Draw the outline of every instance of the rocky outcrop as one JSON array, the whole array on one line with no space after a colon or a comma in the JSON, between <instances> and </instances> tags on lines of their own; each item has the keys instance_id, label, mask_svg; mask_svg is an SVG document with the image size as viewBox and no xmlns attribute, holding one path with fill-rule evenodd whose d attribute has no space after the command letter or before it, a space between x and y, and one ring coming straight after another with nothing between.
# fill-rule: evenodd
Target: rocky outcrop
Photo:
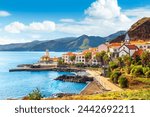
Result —
<instances>
[{"instance_id":1,"label":"rocky outcrop","mask_svg":"<svg viewBox=\"0 0 150 117\"><path fill-rule=\"evenodd\" d=\"M74 82L81 83L85 83L93 81L93 77L83 76L77 76L79 75L75 76L71 76L64 75L60 76L54 80L58 80L66 82Z\"/></svg>"},{"instance_id":2,"label":"rocky outcrop","mask_svg":"<svg viewBox=\"0 0 150 117\"><path fill-rule=\"evenodd\" d=\"M150 17L146 17L141 19L131 26L132 27L128 30L127 34L128 33L131 39L131 41L136 41L141 40L146 41L150 41ZM122 35L111 41L109 42L112 43L120 42L124 41L125 35L124 33L123 35Z\"/></svg>"}]
</instances>

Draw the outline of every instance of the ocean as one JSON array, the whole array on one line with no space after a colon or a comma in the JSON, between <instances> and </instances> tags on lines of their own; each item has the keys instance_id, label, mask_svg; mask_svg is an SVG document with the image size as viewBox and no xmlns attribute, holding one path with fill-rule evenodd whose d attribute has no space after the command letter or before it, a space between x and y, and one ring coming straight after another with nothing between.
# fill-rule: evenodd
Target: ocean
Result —
<instances>
[{"instance_id":1,"label":"ocean","mask_svg":"<svg viewBox=\"0 0 150 117\"><path fill-rule=\"evenodd\" d=\"M74 73L66 72L58 72L50 71L30 72L9 72L9 69L14 68L19 64L29 64L36 63L44 53L45 52L0 52L0 100L3 100L11 98L19 98L23 97L27 95L37 88L41 91L44 97L49 97L55 94L60 93L75 93L77 94L87 85L83 83L79 83L65 82L53 80L57 77L61 75L70 75ZM63 53L61 52L50 52L50 56L55 57L53 56L60 57Z\"/></svg>"}]
</instances>

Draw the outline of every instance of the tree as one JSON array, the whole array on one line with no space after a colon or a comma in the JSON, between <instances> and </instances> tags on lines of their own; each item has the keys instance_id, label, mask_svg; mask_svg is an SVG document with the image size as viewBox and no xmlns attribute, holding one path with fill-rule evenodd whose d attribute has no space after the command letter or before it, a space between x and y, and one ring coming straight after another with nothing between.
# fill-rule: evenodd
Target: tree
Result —
<instances>
[{"instance_id":1,"label":"tree","mask_svg":"<svg viewBox=\"0 0 150 117\"><path fill-rule=\"evenodd\" d=\"M132 58L128 55L124 55L126 56L123 56L123 60L125 65L128 66L130 66L132 62Z\"/></svg>"},{"instance_id":2,"label":"tree","mask_svg":"<svg viewBox=\"0 0 150 117\"><path fill-rule=\"evenodd\" d=\"M122 57L118 57L117 59L118 63L118 65L121 69L123 66L123 61Z\"/></svg>"},{"instance_id":3,"label":"tree","mask_svg":"<svg viewBox=\"0 0 150 117\"><path fill-rule=\"evenodd\" d=\"M105 53L107 52L104 51L96 53L96 58L99 63L100 61L103 66L104 63L104 58L103 57L107 54ZM106 57L105 58L106 60Z\"/></svg>"},{"instance_id":4,"label":"tree","mask_svg":"<svg viewBox=\"0 0 150 117\"><path fill-rule=\"evenodd\" d=\"M64 64L64 60L63 59L59 59L58 61L58 65L63 65Z\"/></svg>"},{"instance_id":5,"label":"tree","mask_svg":"<svg viewBox=\"0 0 150 117\"><path fill-rule=\"evenodd\" d=\"M74 55L69 57L71 58L70 59L72 62L75 61L76 56Z\"/></svg>"},{"instance_id":6,"label":"tree","mask_svg":"<svg viewBox=\"0 0 150 117\"><path fill-rule=\"evenodd\" d=\"M140 55L141 61L143 66L147 66L150 62L150 53L146 51L144 52L143 52L141 56Z\"/></svg>"},{"instance_id":7,"label":"tree","mask_svg":"<svg viewBox=\"0 0 150 117\"><path fill-rule=\"evenodd\" d=\"M85 54L85 58L86 62L90 62L89 61L92 57L92 53L91 52L88 52Z\"/></svg>"},{"instance_id":8,"label":"tree","mask_svg":"<svg viewBox=\"0 0 150 117\"><path fill-rule=\"evenodd\" d=\"M106 64L108 64L110 59L109 58L107 54L106 53L103 57L104 64L108 65Z\"/></svg>"}]
</instances>

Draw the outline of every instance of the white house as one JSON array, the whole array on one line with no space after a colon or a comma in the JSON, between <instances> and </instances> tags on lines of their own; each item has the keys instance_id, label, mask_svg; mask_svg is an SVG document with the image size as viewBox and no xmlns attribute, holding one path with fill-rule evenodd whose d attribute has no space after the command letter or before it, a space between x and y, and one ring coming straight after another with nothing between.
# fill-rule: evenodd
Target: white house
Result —
<instances>
[{"instance_id":1,"label":"white house","mask_svg":"<svg viewBox=\"0 0 150 117\"><path fill-rule=\"evenodd\" d=\"M134 53L140 49L136 46L134 45L129 45L123 44L119 49L119 57L126 55L134 56L133 55Z\"/></svg>"},{"instance_id":2,"label":"white house","mask_svg":"<svg viewBox=\"0 0 150 117\"><path fill-rule=\"evenodd\" d=\"M69 52L67 53L62 55L62 59L64 60L64 63L71 64L73 61L70 60L71 55L72 56L73 56L77 55L71 52Z\"/></svg>"},{"instance_id":3,"label":"white house","mask_svg":"<svg viewBox=\"0 0 150 117\"><path fill-rule=\"evenodd\" d=\"M84 63L85 64L86 63L85 56L83 53L78 53L76 54L75 63Z\"/></svg>"}]
</instances>

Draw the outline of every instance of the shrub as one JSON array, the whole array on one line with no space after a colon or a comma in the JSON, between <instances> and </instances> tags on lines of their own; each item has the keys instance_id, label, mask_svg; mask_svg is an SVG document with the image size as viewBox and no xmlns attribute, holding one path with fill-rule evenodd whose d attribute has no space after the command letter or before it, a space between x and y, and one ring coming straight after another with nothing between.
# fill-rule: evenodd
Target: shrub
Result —
<instances>
[{"instance_id":1,"label":"shrub","mask_svg":"<svg viewBox=\"0 0 150 117\"><path fill-rule=\"evenodd\" d=\"M43 97L39 89L37 87L37 89L32 91L28 96L29 100L39 100Z\"/></svg>"},{"instance_id":2,"label":"shrub","mask_svg":"<svg viewBox=\"0 0 150 117\"><path fill-rule=\"evenodd\" d=\"M109 61L109 65L112 70L118 68L118 64L115 62L111 61L110 63Z\"/></svg>"},{"instance_id":3,"label":"shrub","mask_svg":"<svg viewBox=\"0 0 150 117\"><path fill-rule=\"evenodd\" d=\"M128 81L126 77L125 76L121 76L118 81L120 87L123 88L127 88L128 86Z\"/></svg>"},{"instance_id":4,"label":"shrub","mask_svg":"<svg viewBox=\"0 0 150 117\"><path fill-rule=\"evenodd\" d=\"M143 75L143 70L142 66L136 66L132 68L131 73L135 76L139 76Z\"/></svg>"},{"instance_id":5,"label":"shrub","mask_svg":"<svg viewBox=\"0 0 150 117\"><path fill-rule=\"evenodd\" d=\"M111 75L111 71L109 67L106 73L106 77L110 77Z\"/></svg>"},{"instance_id":6,"label":"shrub","mask_svg":"<svg viewBox=\"0 0 150 117\"><path fill-rule=\"evenodd\" d=\"M84 63L76 63L75 66L78 67L84 67Z\"/></svg>"},{"instance_id":7,"label":"shrub","mask_svg":"<svg viewBox=\"0 0 150 117\"><path fill-rule=\"evenodd\" d=\"M114 71L111 75L111 77L110 77L112 82L118 84L118 80L121 74L122 73L118 71Z\"/></svg>"},{"instance_id":8,"label":"shrub","mask_svg":"<svg viewBox=\"0 0 150 117\"><path fill-rule=\"evenodd\" d=\"M146 72L150 70L150 68L148 67L143 67L143 74L146 75Z\"/></svg>"},{"instance_id":9,"label":"shrub","mask_svg":"<svg viewBox=\"0 0 150 117\"><path fill-rule=\"evenodd\" d=\"M145 73L146 78L150 78L150 70Z\"/></svg>"}]
</instances>

